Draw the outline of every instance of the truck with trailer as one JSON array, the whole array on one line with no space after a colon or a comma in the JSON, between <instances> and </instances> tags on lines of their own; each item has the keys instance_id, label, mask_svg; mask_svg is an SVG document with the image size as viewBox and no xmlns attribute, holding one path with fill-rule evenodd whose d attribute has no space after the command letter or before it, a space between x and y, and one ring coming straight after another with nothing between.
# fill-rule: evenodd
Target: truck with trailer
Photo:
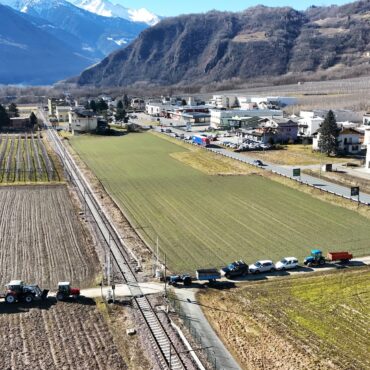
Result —
<instances>
[{"instance_id":1,"label":"truck with trailer","mask_svg":"<svg viewBox=\"0 0 370 370\"><path fill-rule=\"evenodd\" d=\"M211 268L209 269L200 269L196 270L195 275L195 277L190 276L192 275L186 274L178 275L174 275L167 277L167 282L168 280L169 285L178 286L179 284L183 284L185 286L189 286L191 285L193 281L197 280L198 281L208 281L212 283L221 278L221 274L219 270L215 268Z\"/></svg>"},{"instance_id":2,"label":"truck with trailer","mask_svg":"<svg viewBox=\"0 0 370 370\"><path fill-rule=\"evenodd\" d=\"M353 260L353 256L351 253L347 252L329 252L326 257L327 258L324 257L322 251L317 249L313 249L310 256L306 257L304 260L304 265L311 267L323 266L324 265L328 262L333 262L348 263L352 258Z\"/></svg>"},{"instance_id":3,"label":"truck with trailer","mask_svg":"<svg viewBox=\"0 0 370 370\"><path fill-rule=\"evenodd\" d=\"M210 145L210 141L209 138L203 136L197 135L193 135L192 138L192 142L195 144L202 146L206 146Z\"/></svg>"}]
</instances>

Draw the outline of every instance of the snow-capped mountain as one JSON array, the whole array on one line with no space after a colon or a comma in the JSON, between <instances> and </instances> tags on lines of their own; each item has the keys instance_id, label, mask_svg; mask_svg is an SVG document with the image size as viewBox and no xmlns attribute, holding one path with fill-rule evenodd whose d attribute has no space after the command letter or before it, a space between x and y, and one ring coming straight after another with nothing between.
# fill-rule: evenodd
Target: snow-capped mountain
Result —
<instances>
[{"instance_id":1,"label":"snow-capped mountain","mask_svg":"<svg viewBox=\"0 0 370 370\"><path fill-rule=\"evenodd\" d=\"M137 22L145 23L151 26L155 25L160 21L160 17L156 15L148 10L144 8L136 9L130 9L123 6L119 4L114 4L108 0L69 0L75 5L90 12L103 16L108 17L117 17L132 21Z\"/></svg>"},{"instance_id":2,"label":"snow-capped mountain","mask_svg":"<svg viewBox=\"0 0 370 370\"><path fill-rule=\"evenodd\" d=\"M146 23L132 21L118 17L107 17L96 14L76 6L65 0L0 0L0 4L8 5L4 9L13 8L17 18L32 24L30 28L30 37L34 37L34 44L42 50L41 33L36 33L35 29L41 31L43 35L60 46L56 55L62 63L58 65L60 72L58 76L68 76L99 61L115 50L126 47L145 29L149 27ZM27 45L8 35L5 39L0 32L0 46L7 44ZM43 74L37 76L38 71L32 79L27 77L27 81L45 81ZM0 51L0 63L6 59L6 55ZM79 58L65 58L64 56L72 53ZM13 69L10 64L5 72ZM17 28L11 28L13 34ZM46 50L54 50L48 46ZM50 73L50 77L55 76Z\"/></svg>"},{"instance_id":3,"label":"snow-capped mountain","mask_svg":"<svg viewBox=\"0 0 370 370\"><path fill-rule=\"evenodd\" d=\"M117 17L105 17L91 12L76 6L69 1L63 0L0 0L0 3L9 6L25 15L44 20L56 28L53 31L50 27L49 32L53 32L54 35L61 30L65 33L60 38L65 42L67 34L74 37L73 45L81 44L81 53L97 60L103 58L111 52L132 42L138 35L143 30L149 26L144 23L140 23Z\"/></svg>"}]
</instances>

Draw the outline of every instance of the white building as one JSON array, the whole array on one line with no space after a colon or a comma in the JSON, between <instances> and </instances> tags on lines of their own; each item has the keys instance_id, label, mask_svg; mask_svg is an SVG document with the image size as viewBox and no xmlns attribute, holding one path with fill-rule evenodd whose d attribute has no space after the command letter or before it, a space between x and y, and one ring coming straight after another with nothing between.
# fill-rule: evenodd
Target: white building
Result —
<instances>
[{"instance_id":1,"label":"white building","mask_svg":"<svg viewBox=\"0 0 370 370\"><path fill-rule=\"evenodd\" d=\"M68 122L69 120L69 112L71 111L71 107L69 106L56 106L55 109L55 115L58 121L61 122Z\"/></svg>"},{"instance_id":2,"label":"white building","mask_svg":"<svg viewBox=\"0 0 370 370\"><path fill-rule=\"evenodd\" d=\"M141 111L145 109L145 101L141 98L133 98L131 101L131 107L135 110L139 110Z\"/></svg>"},{"instance_id":3,"label":"white building","mask_svg":"<svg viewBox=\"0 0 370 370\"><path fill-rule=\"evenodd\" d=\"M161 103L147 103L145 107L145 109L146 113L152 116L159 116L162 111L162 110L164 107L165 106Z\"/></svg>"},{"instance_id":4,"label":"white building","mask_svg":"<svg viewBox=\"0 0 370 370\"><path fill-rule=\"evenodd\" d=\"M220 109L225 108L225 109L230 108L239 107L239 103L238 99L236 95L214 95L210 103L213 106Z\"/></svg>"},{"instance_id":5,"label":"white building","mask_svg":"<svg viewBox=\"0 0 370 370\"><path fill-rule=\"evenodd\" d=\"M345 128L341 130L341 131L338 137L338 148L340 152L350 154L358 154L361 150L362 142L362 134L356 130L352 128ZM316 133L318 134L314 135L312 149L315 150L319 150L319 145L318 145L320 138L320 133Z\"/></svg>"},{"instance_id":6,"label":"white building","mask_svg":"<svg viewBox=\"0 0 370 370\"><path fill-rule=\"evenodd\" d=\"M312 135L316 133L320 127L321 123L325 120L322 118L314 115L314 112L306 111L301 111L300 116L301 117L298 121L298 134L299 136L308 137L312 137Z\"/></svg>"},{"instance_id":7,"label":"white building","mask_svg":"<svg viewBox=\"0 0 370 370\"><path fill-rule=\"evenodd\" d=\"M283 112L280 110L267 110L256 109L252 110L211 110L211 115L210 126L216 129L225 127L229 127L230 125L229 121L233 119L237 119L245 117L249 117L272 118L274 117L279 118L283 118Z\"/></svg>"},{"instance_id":8,"label":"white building","mask_svg":"<svg viewBox=\"0 0 370 370\"><path fill-rule=\"evenodd\" d=\"M92 111L88 110L83 110L77 109L69 112L69 125L70 131L75 132L83 133L85 132L89 132L93 131L97 129L98 119Z\"/></svg>"},{"instance_id":9,"label":"white building","mask_svg":"<svg viewBox=\"0 0 370 370\"><path fill-rule=\"evenodd\" d=\"M332 110L335 116L337 122L343 122L347 121L354 122L361 122L363 118L362 117L358 112L355 112L351 110ZM301 111L300 114L301 117L305 117L301 114L305 114L304 115L308 114L319 117L325 119L329 111L330 110L320 109L316 109L318 110L308 111Z\"/></svg>"}]
</instances>

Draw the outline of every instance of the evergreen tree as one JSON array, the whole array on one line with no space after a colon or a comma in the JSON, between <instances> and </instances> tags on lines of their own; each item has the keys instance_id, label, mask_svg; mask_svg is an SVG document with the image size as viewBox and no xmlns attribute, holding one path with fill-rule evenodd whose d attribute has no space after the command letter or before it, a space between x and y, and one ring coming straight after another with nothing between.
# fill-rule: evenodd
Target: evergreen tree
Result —
<instances>
[{"instance_id":1,"label":"evergreen tree","mask_svg":"<svg viewBox=\"0 0 370 370\"><path fill-rule=\"evenodd\" d=\"M123 101L124 108L128 108L130 104L129 98L128 98L127 94L124 94Z\"/></svg>"},{"instance_id":2,"label":"evergreen tree","mask_svg":"<svg viewBox=\"0 0 370 370\"><path fill-rule=\"evenodd\" d=\"M324 120L319 130L320 134L318 145L321 152L326 153L328 157L332 154L337 154L338 144L338 140L337 140L339 133L338 127L336 121L333 111L330 110Z\"/></svg>"},{"instance_id":3,"label":"evergreen tree","mask_svg":"<svg viewBox=\"0 0 370 370\"><path fill-rule=\"evenodd\" d=\"M0 128L4 126L8 126L10 123L10 119L7 112L5 108L0 104Z\"/></svg>"},{"instance_id":4,"label":"evergreen tree","mask_svg":"<svg viewBox=\"0 0 370 370\"><path fill-rule=\"evenodd\" d=\"M89 108L90 110L90 103L87 101L84 106L84 108L88 110Z\"/></svg>"},{"instance_id":5,"label":"evergreen tree","mask_svg":"<svg viewBox=\"0 0 370 370\"><path fill-rule=\"evenodd\" d=\"M8 108L9 113L12 113L13 117L19 117L19 111L16 104L15 103L11 103Z\"/></svg>"},{"instance_id":6,"label":"evergreen tree","mask_svg":"<svg viewBox=\"0 0 370 370\"><path fill-rule=\"evenodd\" d=\"M103 112L108 110L108 104L102 99L100 99L98 103L96 105L96 110L99 112Z\"/></svg>"},{"instance_id":7,"label":"evergreen tree","mask_svg":"<svg viewBox=\"0 0 370 370\"><path fill-rule=\"evenodd\" d=\"M125 109L117 109L117 111L115 117L117 121L125 121L126 115L127 114Z\"/></svg>"},{"instance_id":8,"label":"evergreen tree","mask_svg":"<svg viewBox=\"0 0 370 370\"><path fill-rule=\"evenodd\" d=\"M95 101L96 100L91 100L89 105L91 110L94 112L98 111L97 110L97 105Z\"/></svg>"},{"instance_id":9,"label":"evergreen tree","mask_svg":"<svg viewBox=\"0 0 370 370\"><path fill-rule=\"evenodd\" d=\"M117 104L117 110L122 109L124 109L124 106L122 100L119 100Z\"/></svg>"},{"instance_id":10,"label":"evergreen tree","mask_svg":"<svg viewBox=\"0 0 370 370\"><path fill-rule=\"evenodd\" d=\"M38 120L35 114L32 112L29 118L30 123L30 127L34 129L38 123Z\"/></svg>"}]
</instances>

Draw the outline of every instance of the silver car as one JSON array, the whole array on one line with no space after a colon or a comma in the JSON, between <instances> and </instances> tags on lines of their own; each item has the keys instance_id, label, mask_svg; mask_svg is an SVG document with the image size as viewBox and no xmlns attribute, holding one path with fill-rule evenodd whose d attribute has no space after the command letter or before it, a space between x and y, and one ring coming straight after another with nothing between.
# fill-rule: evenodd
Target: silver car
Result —
<instances>
[{"instance_id":1,"label":"silver car","mask_svg":"<svg viewBox=\"0 0 370 370\"><path fill-rule=\"evenodd\" d=\"M249 266L249 269L250 273L255 274L265 272L271 272L276 270L274 263L270 260L260 260L262 261L257 261L257 262Z\"/></svg>"}]
</instances>

